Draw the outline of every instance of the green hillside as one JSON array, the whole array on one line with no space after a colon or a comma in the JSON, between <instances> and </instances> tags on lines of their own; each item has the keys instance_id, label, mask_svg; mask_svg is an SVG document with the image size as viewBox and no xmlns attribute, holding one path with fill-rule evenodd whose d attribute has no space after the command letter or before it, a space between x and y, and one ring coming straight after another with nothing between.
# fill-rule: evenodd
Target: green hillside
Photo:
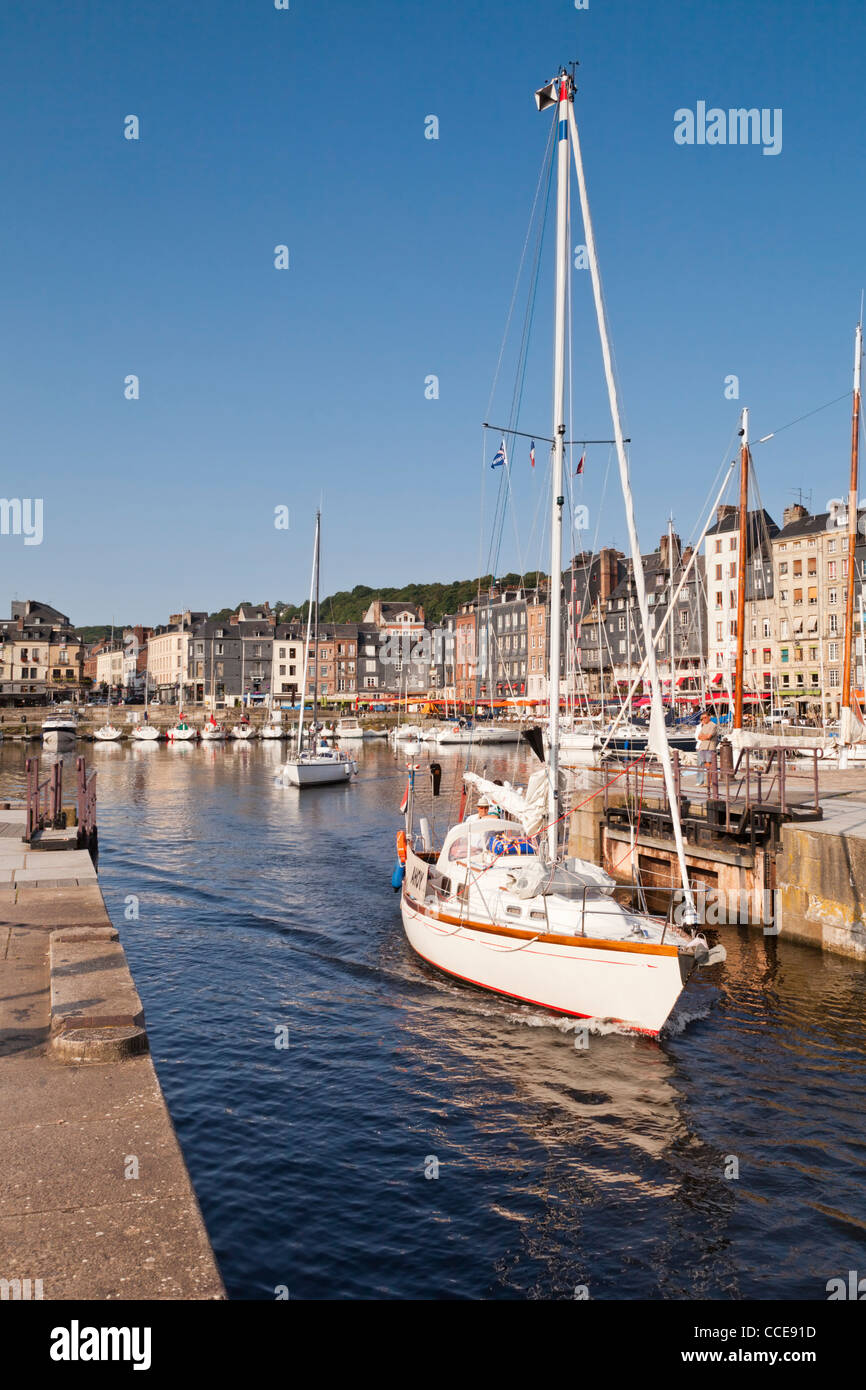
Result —
<instances>
[{"instance_id":1,"label":"green hillside","mask_svg":"<svg viewBox=\"0 0 866 1390\"><path fill-rule=\"evenodd\" d=\"M340 591L321 599L321 615L326 621L341 622L360 622L365 612L376 598L389 602L407 601L423 606L426 619L436 624L445 614L455 613L460 606L475 597L479 589L479 580L475 578L444 583L414 583L399 587L372 588L365 585L357 585L350 591ZM524 588L532 588L545 575L532 573L522 577L512 573L499 578L498 582L501 587L513 587L522 583ZM307 602L299 606L280 603L276 606L281 621L306 615ZM487 575L480 580L481 591L487 590L493 582L493 576Z\"/></svg>"}]
</instances>

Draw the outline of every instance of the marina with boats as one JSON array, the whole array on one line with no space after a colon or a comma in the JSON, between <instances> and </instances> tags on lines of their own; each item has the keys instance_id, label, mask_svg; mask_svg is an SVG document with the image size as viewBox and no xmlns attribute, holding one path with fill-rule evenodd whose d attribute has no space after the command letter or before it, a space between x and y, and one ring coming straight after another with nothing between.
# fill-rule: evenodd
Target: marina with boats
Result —
<instances>
[{"instance_id":1,"label":"marina with boats","mask_svg":"<svg viewBox=\"0 0 866 1390\"><path fill-rule=\"evenodd\" d=\"M359 331L350 293L336 316L329 285L292 276L292 311L330 340L339 390L307 411L312 376L279 377L279 487L272 503L269 449L232 399L223 428L246 431L228 525L255 523L243 593L286 584L298 600L196 608L219 562L218 526L133 559L143 583L158 587L164 623L115 624L81 627L43 600L12 598L0 641L0 1083L0 1295L64 1301L512 1300L827 1301L835 1278L862 1262L863 1105L866 1100L866 507L860 502L862 299L850 358L847 321L837 329L845 397L784 404L790 418L765 434L759 386L727 397L722 463L705 465L717 419L693 445L695 481L677 491L626 415L636 369L629 292L637 275L635 158L607 135L612 111L573 61L523 96L518 126L504 81L488 97L509 151L507 194L467 164L459 235L497 240L476 351L493 372L485 409L476 361L450 418L481 426L477 489L461 441L452 474L419 444L395 411L390 488L359 462L354 492L337 466L374 427L337 349L343 335L393 383L416 349L387 341L387 284L405 248L365 267L357 293L378 289ZM844 401L827 430L836 496L819 512L801 488L775 521L763 479L770 441ZM438 579L342 589L348 565L407 573L445 555ZM319 211L298 170L298 202L311 222L291 254L308 276ZM621 162L629 209L612 215L609 170ZM411 251L429 257L442 225L431 219ZM505 282L501 246L515 241L516 281ZM271 346L232 337L260 366ZM430 371L424 404L454 385ZM209 507L216 490L193 481L187 493ZM441 336L466 331L448 303ZM355 170L360 215L368 153ZM296 413L310 434L286 442Z\"/></svg>"}]
</instances>

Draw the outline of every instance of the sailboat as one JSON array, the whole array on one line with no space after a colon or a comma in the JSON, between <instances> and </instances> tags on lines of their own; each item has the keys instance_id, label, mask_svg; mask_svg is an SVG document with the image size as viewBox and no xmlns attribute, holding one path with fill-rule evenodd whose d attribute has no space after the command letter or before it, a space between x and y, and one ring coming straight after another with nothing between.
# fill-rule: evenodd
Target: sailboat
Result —
<instances>
[{"instance_id":1,"label":"sailboat","mask_svg":"<svg viewBox=\"0 0 866 1390\"><path fill-rule=\"evenodd\" d=\"M321 517L318 511L316 517L313 563L307 625L297 738L297 754L287 759L275 780L280 784L302 787L348 782L357 771L356 762L338 747L329 747L323 743L316 747L316 733L318 706L319 643L318 638L319 616L319 573ZM314 611L313 641L315 653L315 666L313 674L313 705L309 748L304 750L304 727L305 701L310 654L311 626Z\"/></svg>"},{"instance_id":2,"label":"sailboat","mask_svg":"<svg viewBox=\"0 0 866 1390\"><path fill-rule=\"evenodd\" d=\"M111 722L111 688L109 684L108 705L106 715L106 722L95 731L93 736L95 741L103 743L114 742L119 741L122 737L122 730Z\"/></svg>"},{"instance_id":3,"label":"sailboat","mask_svg":"<svg viewBox=\"0 0 866 1390\"><path fill-rule=\"evenodd\" d=\"M281 739L286 735L282 722L282 710L274 708L272 695L269 700L267 721L262 724L260 731L261 738L267 740Z\"/></svg>"},{"instance_id":4,"label":"sailboat","mask_svg":"<svg viewBox=\"0 0 866 1390\"><path fill-rule=\"evenodd\" d=\"M149 705L149 674L145 669L145 722L134 725L132 732L132 738L140 742L154 742L159 740L160 736L159 729L147 722L147 716Z\"/></svg>"},{"instance_id":5,"label":"sailboat","mask_svg":"<svg viewBox=\"0 0 866 1390\"><path fill-rule=\"evenodd\" d=\"M98 729L94 731L94 740L102 743L115 742L121 739L123 731L111 722L111 684L109 680L108 689L106 719L104 724ZM112 618L111 643L110 650L114 651L114 623Z\"/></svg>"},{"instance_id":6,"label":"sailboat","mask_svg":"<svg viewBox=\"0 0 866 1390\"><path fill-rule=\"evenodd\" d=\"M661 692L599 272L573 103L574 77L565 71L535 94L539 111L555 107L557 180L550 574L549 717L547 757L522 792L466 771L464 779L499 815L479 813L450 827L438 854L430 846L426 821L416 843L414 829L415 773L411 766L405 799L405 828L397 835L399 867L393 881L401 890L401 917L409 943L422 958L448 974L494 992L569 1015L611 1021L629 1030L657 1036L696 966L724 960L724 947L710 947L693 929L697 919L688 874L670 751L665 735ZM569 153L574 155L584 232L616 446L651 688L650 748L660 759L670 806L682 886L682 927L630 909L613 897L614 881L600 866L564 854L560 767L560 659L567 282L569 271Z\"/></svg>"},{"instance_id":7,"label":"sailboat","mask_svg":"<svg viewBox=\"0 0 866 1390\"><path fill-rule=\"evenodd\" d=\"M194 741L198 736L198 729L189 723L185 717L182 710L184 693L184 671L186 654L183 648L183 643L185 631L185 614L181 614L181 648L178 672L178 719L176 724L167 730L167 738L170 743L182 743Z\"/></svg>"}]
</instances>

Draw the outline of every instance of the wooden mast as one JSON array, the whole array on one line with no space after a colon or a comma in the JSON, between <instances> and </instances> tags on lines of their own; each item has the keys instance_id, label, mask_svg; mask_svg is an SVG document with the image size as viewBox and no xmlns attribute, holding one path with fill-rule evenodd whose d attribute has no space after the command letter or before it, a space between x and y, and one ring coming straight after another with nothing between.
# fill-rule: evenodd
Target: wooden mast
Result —
<instances>
[{"instance_id":1,"label":"wooden mast","mask_svg":"<svg viewBox=\"0 0 866 1390\"><path fill-rule=\"evenodd\" d=\"M742 411L740 474L738 567L736 655L733 728L742 729L743 711L745 625L745 608L746 586L749 466L748 408Z\"/></svg>"},{"instance_id":2,"label":"wooden mast","mask_svg":"<svg viewBox=\"0 0 866 1390\"><path fill-rule=\"evenodd\" d=\"M842 690L842 711L848 711L847 717L843 712L839 741L846 744L851 741L851 680L854 599L858 509L857 505L858 491L860 397L860 370L862 355L862 325L858 323L855 336L855 351L852 417L851 463L848 508L848 545L845 624L844 631L844 656Z\"/></svg>"}]
</instances>

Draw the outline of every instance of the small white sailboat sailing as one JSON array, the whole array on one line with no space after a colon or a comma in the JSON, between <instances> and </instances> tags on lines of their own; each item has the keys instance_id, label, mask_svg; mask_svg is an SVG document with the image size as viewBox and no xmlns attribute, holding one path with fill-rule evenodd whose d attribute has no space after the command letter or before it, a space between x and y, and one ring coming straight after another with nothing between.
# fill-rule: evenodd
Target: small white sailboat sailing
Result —
<instances>
[{"instance_id":1,"label":"small white sailboat sailing","mask_svg":"<svg viewBox=\"0 0 866 1390\"><path fill-rule=\"evenodd\" d=\"M499 814L483 811L450 827L438 854L431 849L428 825L416 841L414 828L415 772L410 766L405 805L405 828L397 836L399 865L392 883L401 889L402 920L408 940L420 957L448 974L494 992L570 1015L614 1022L630 1030L657 1036L696 966L724 960L724 947L711 948L693 931L624 906L613 896L614 880L595 864L566 856L562 843L559 706L563 488L567 285L569 270L569 155L573 153L630 543L652 695L649 747L662 762L681 877L684 921L693 925L697 918L688 875L670 752L664 730L663 707L599 273L573 105L574 77L565 71L535 95L539 111L555 107L557 180L553 444L550 574L549 726L547 756L522 793L469 772L463 776Z\"/></svg>"},{"instance_id":2,"label":"small white sailboat sailing","mask_svg":"<svg viewBox=\"0 0 866 1390\"><path fill-rule=\"evenodd\" d=\"M357 763L337 746L330 747L321 742L317 748L316 732L318 707L319 665L318 658L320 523L320 513L316 512L316 519L313 564L302 677L296 755L288 758L275 778L278 784L302 787L348 782L357 772ZM312 629L315 655L315 666L313 674L313 704L309 748L304 750L304 721L307 681L310 657L311 625L315 611L315 621Z\"/></svg>"}]
</instances>

